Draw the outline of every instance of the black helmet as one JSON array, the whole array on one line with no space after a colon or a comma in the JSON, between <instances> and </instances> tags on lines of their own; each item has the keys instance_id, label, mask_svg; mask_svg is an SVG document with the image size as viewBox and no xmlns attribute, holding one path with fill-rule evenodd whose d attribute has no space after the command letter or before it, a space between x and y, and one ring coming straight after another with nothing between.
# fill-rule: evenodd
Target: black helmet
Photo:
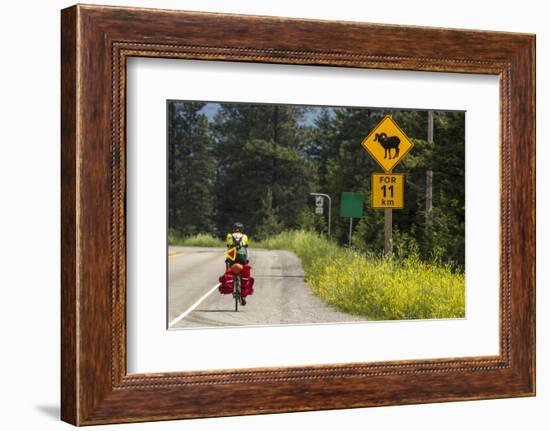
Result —
<instances>
[{"instance_id":1,"label":"black helmet","mask_svg":"<svg viewBox=\"0 0 550 431\"><path fill-rule=\"evenodd\" d=\"M233 231L240 232L242 232L244 229L243 223L237 222L233 224Z\"/></svg>"}]
</instances>

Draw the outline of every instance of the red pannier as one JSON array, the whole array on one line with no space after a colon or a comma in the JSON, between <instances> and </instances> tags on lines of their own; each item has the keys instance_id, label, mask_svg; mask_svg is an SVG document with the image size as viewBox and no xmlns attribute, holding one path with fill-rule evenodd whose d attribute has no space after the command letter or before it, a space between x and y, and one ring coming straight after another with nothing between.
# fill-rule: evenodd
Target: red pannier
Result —
<instances>
[{"instance_id":1,"label":"red pannier","mask_svg":"<svg viewBox=\"0 0 550 431\"><path fill-rule=\"evenodd\" d=\"M251 275L251 269L252 269L250 265L246 264L243 269L241 276L241 295L244 297L253 294L254 290L253 287L254 283L254 279Z\"/></svg>"},{"instance_id":2,"label":"red pannier","mask_svg":"<svg viewBox=\"0 0 550 431\"><path fill-rule=\"evenodd\" d=\"M233 290L233 278L234 276L230 269L227 269L227 270L223 275L219 277L219 281L220 285L219 285L218 289L221 294L231 294Z\"/></svg>"},{"instance_id":3,"label":"red pannier","mask_svg":"<svg viewBox=\"0 0 550 431\"><path fill-rule=\"evenodd\" d=\"M247 264L243 266L243 270L241 274L241 295L245 297L253 293L254 278L250 275L251 271L251 266ZM219 285L218 289L221 294L231 294L233 290L233 285L234 275L229 267L226 272L221 276L219 278Z\"/></svg>"}]
</instances>

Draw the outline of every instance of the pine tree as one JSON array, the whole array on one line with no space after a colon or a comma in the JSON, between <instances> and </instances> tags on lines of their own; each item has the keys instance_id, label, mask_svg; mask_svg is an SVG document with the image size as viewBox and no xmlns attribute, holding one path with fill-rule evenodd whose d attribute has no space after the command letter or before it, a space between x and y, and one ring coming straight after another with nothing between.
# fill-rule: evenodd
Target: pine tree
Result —
<instances>
[{"instance_id":1,"label":"pine tree","mask_svg":"<svg viewBox=\"0 0 550 431\"><path fill-rule=\"evenodd\" d=\"M215 164L212 152L212 143L208 131L208 121L205 115L200 112L205 104L197 102L190 102L170 101L168 105L168 117L169 121L168 136L168 161L169 169L168 188L169 210L169 227L184 236L206 232L211 233L213 229L213 220L212 216L214 204L213 195Z\"/></svg>"},{"instance_id":2,"label":"pine tree","mask_svg":"<svg viewBox=\"0 0 550 431\"><path fill-rule=\"evenodd\" d=\"M263 201L269 190L272 210L277 214L285 228L297 227L297 213L307 204L314 170L304 151L305 147L306 128L300 124L305 112L304 108L296 106L222 104L213 126L216 139L216 153L218 161L217 198L218 213L217 225L219 230L227 230L236 219L243 222L247 231L252 234L256 233L258 226L263 225L262 214Z\"/></svg>"},{"instance_id":3,"label":"pine tree","mask_svg":"<svg viewBox=\"0 0 550 431\"><path fill-rule=\"evenodd\" d=\"M256 234L259 239L264 239L277 234L283 230L283 226L273 207L273 196L271 187L268 186L266 194L262 200L262 204L258 216L259 221L256 227Z\"/></svg>"}]
</instances>

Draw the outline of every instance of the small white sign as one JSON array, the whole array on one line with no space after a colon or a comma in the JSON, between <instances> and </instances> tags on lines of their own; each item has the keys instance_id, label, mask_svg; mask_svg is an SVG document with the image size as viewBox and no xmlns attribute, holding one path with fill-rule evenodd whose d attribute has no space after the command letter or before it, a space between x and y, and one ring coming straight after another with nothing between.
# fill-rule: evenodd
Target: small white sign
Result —
<instances>
[{"instance_id":1,"label":"small white sign","mask_svg":"<svg viewBox=\"0 0 550 431\"><path fill-rule=\"evenodd\" d=\"M323 207L316 207L315 209L315 213L317 214L321 214L322 216L323 212Z\"/></svg>"},{"instance_id":2,"label":"small white sign","mask_svg":"<svg viewBox=\"0 0 550 431\"><path fill-rule=\"evenodd\" d=\"M315 204L317 208L321 207L321 209L324 205L324 197L320 196L316 196L315 199Z\"/></svg>"}]
</instances>

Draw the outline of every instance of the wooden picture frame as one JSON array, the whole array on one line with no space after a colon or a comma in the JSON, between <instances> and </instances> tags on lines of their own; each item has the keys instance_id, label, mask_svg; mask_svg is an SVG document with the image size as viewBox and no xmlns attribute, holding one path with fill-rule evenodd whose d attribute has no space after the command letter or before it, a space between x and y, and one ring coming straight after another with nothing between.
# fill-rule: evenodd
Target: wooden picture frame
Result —
<instances>
[{"instance_id":1,"label":"wooden picture frame","mask_svg":"<svg viewBox=\"0 0 550 431\"><path fill-rule=\"evenodd\" d=\"M360 407L525 396L535 395L535 35L264 17L79 5L62 10L61 42L62 172L62 231L61 420L80 425ZM501 160L500 225L500 354L496 356L235 370L144 374L126 374L125 187L125 63L130 56L309 65L323 65L398 70L455 72L499 75L500 81L500 154Z\"/></svg>"}]
</instances>

